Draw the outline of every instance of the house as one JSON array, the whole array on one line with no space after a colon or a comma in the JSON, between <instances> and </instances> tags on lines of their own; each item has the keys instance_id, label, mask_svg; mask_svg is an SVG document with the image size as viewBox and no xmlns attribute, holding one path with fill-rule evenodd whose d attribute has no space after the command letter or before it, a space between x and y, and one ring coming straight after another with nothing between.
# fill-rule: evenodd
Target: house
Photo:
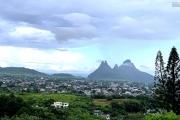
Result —
<instances>
[{"instance_id":1,"label":"house","mask_svg":"<svg viewBox=\"0 0 180 120\"><path fill-rule=\"evenodd\" d=\"M51 106L55 107L56 108L68 108L69 107L69 103L65 102L54 102Z\"/></svg>"},{"instance_id":2,"label":"house","mask_svg":"<svg viewBox=\"0 0 180 120\"><path fill-rule=\"evenodd\" d=\"M94 110L94 114L95 116L105 118L106 120L110 120L110 115L109 114L105 114L100 110Z\"/></svg>"},{"instance_id":3,"label":"house","mask_svg":"<svg viewBox=\"0 0 180 120\"><path fill-rule=\"evenodd\" d=\"M68 108L69 107L69 103L64 102L63 104L63 108Z\"/></svg>"},{"instance_id":4,"label":"house","mask_svg":"<svg viewBox=\"0 0 180 120\"><path fill-rule=\"evenodd\" d=\"M62 102L54 102L51 106L55 107L56 108L62 108Z\"/></svg>"},{"instance_id":5,"label":"house","mask_svg":"<svg viewBox=\"0 0 180 120\"><path fill-rule=\"evenodd\" d=\"M110 115L108 114L104 114L101 116L107 120L110 120Z\"/></svg>"}]
</instances>

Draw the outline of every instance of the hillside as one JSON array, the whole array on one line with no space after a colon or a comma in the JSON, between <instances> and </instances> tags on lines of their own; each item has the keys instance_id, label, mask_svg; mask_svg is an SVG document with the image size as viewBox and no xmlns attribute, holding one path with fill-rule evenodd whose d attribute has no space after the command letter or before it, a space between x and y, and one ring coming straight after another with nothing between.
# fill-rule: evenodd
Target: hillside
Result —
<instances>
[{"instance_id":1,"label":"hillside","mask_svg":"<svg viewBox=\"0 0 180 120\"><path fill-rule=\"evenodd\" d=\"M71 79L74 78L78 78L78 77L71 74L65 73L55 73L57 74L52 74L51 77L63 78L67 78Z\"/></svg>"},{"instance_id":2,"label":"hillside","mask_svg":"<svg viewBox=\"0 0 180 120\"><path fill-rule=\"evenodd\" d=\"M36 76L46 76L46 74L44 73L42 73L32 69L21 67L7 67L3 68L0 68L0 75L5 75L3 74L12 75L21 75Z\"/></svg>"}]
</instances>

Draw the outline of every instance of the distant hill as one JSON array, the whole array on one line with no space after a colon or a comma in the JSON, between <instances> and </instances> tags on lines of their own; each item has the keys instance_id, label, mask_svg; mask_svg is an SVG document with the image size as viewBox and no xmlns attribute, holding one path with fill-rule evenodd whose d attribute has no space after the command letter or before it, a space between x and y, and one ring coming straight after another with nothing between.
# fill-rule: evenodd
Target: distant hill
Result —
<instances>
[{"instance_id":1,"label":"distant hill","mask_svg":"<svg viewBox=\"0 0 180 120\"><path fill-rule=\"evenodd\" d=\"M75 76L71 74L65 73L55 73L57 74L52 74L51 77L61 78L68 79L85 79L83 77L79 76Z\"/></svg>"},{"instance_id":2,"label":"distant hill","mask_svg":"<svg viewBox=\"0 0 180 120\"><path fill-rule=\"evenodd\" d=\"M117 64L112 68L108 65L107 61L102 61L100 65L95 71L90 74L89 74L88 78L90 79L101 80L107 80L105 79L110 80L129 80L138 82L149 83L153 82L153 76L147 73L141 71L137 69L133 63L129 60L125 60L127 61L124 61L122 65L118 66Z\"/></svg>"},{"instance_id":3,"label":"distant hill","mask_svg":"<svg viewBox=\"0 0 180 120\"><path fill-rule=\"evenodd\" d=\"M46 76L46 74L44 73L42 73L32 69L21 67L7 67L3 68L0 68L0 75L5 75L3 74L12 75L21 75L36 76Z\"/></svg>"},{"instance_id":4,"label":"distant hill","mask_svg":"<svg viewBox=\"0 0 180 120\"><path fill-rule=\"evenodd\" d=\"M74 75L66 73L56 73L58 74L53 74L50 76L57 77L67 78L71 78L76 77Z\"/></svg>"}]
</instances>

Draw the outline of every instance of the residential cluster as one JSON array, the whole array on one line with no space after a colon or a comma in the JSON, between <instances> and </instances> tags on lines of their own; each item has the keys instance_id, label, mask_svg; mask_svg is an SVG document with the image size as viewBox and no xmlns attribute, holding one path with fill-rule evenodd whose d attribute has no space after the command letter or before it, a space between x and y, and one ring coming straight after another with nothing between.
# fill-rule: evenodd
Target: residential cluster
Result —
<instances>
[{"instance_id":1,"label":"residential cluster","mask_svg":"<svg viewBox=\"0 0 180 120\"><path fill-rule=\"evenodd\" d=\"M6 89L10 91L21 92L33 92L52 93L75 93L88 96L136 96L134 97L141 95L151 95L152 93L151 86L140 83L138 83L127 81L106 81L100 80L96 81L88 80L75 80L77 79L71 80L65 80L57 78L39 77L30 78L26 77L18 77L2 76L4 77L0 77L0 87Z\"/></svg>"}]
</instances>

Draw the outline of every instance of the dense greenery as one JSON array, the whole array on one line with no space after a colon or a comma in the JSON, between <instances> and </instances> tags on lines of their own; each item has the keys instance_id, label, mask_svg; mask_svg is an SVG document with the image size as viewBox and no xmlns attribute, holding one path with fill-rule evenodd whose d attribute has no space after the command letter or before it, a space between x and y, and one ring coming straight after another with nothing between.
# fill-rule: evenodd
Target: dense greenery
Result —
<instances>
[{"instance_id":1,"label":"dense greenery","mask_svg":"<svg viewBox=\"0 0 180 120\"><path fill-rule=\"evenodd\" d=\"M144 120L180 120L180 117L175 114L171 112L168 113L160 114L161 113L151 114L147 116L146 116Z\"/></svg>"},{"instance_id":2,"label":"dense greenery","mask_svg":"<svg viewBox=\"0 0 180 120\"><path fill-rule=\"evenodd\" d=\"M143 99L114 99L110 100L106 99L93 99L76 95L72 94L54 94L46 93L48 94L32 93L22 93L20 94L16 93L15 95L6 93L7 94L4 94L0 95L0 108L1 120L60 120L105 120L102 118L97 118L97 117L93 115L93 111L96 110L101 110L103 113L112 115L111 116L112 120L116 120L119 118L121 118L125 120L134 120L132 119L137 118L140 120L144 117L143 113L145 109ZM51 104L55 101L60 101L69 102L70 104L69 108L67 109L55 109L51 107Z\"/></svg>"},{"instance_id":3,"label":"dense greenery","mask_svg":"<svg viewBox=\"0 0 180 120\"><path fill-rule=\"evenodd\" d=\"M111 115L112 120L116 120L122 118L120 119L127 120L134 120L134 118L138 118L138 120L140 120L144 118L144 116L143 114L148 106L146 106L148 101L145 99L134 99L136 98L132 99L133 98L129 99L111 99L113 100L105 99L94 99L94 103L96 107L106 113L110 113Z\"/></svg>"},{"instance_id":4,"label":"dense greenery","mask_svg":"<svg viewBox=\"0 0 180 120\"><path fill-rule=\"evenodd\" d=\"M91 113L91 109L93 106L90 99L74 95L56 94L45 94L47 95L39 94L26 94L16 95L16 96L12 94L8 95L7 94L5 95L1 95L0 98L0 116L2 120L51 120L97 120L101 120L102 119L96 117ZM65 101L70 102L70 107L67 109L55 109L50 105L55 101Z\"/></svg>"}]
</instances>

